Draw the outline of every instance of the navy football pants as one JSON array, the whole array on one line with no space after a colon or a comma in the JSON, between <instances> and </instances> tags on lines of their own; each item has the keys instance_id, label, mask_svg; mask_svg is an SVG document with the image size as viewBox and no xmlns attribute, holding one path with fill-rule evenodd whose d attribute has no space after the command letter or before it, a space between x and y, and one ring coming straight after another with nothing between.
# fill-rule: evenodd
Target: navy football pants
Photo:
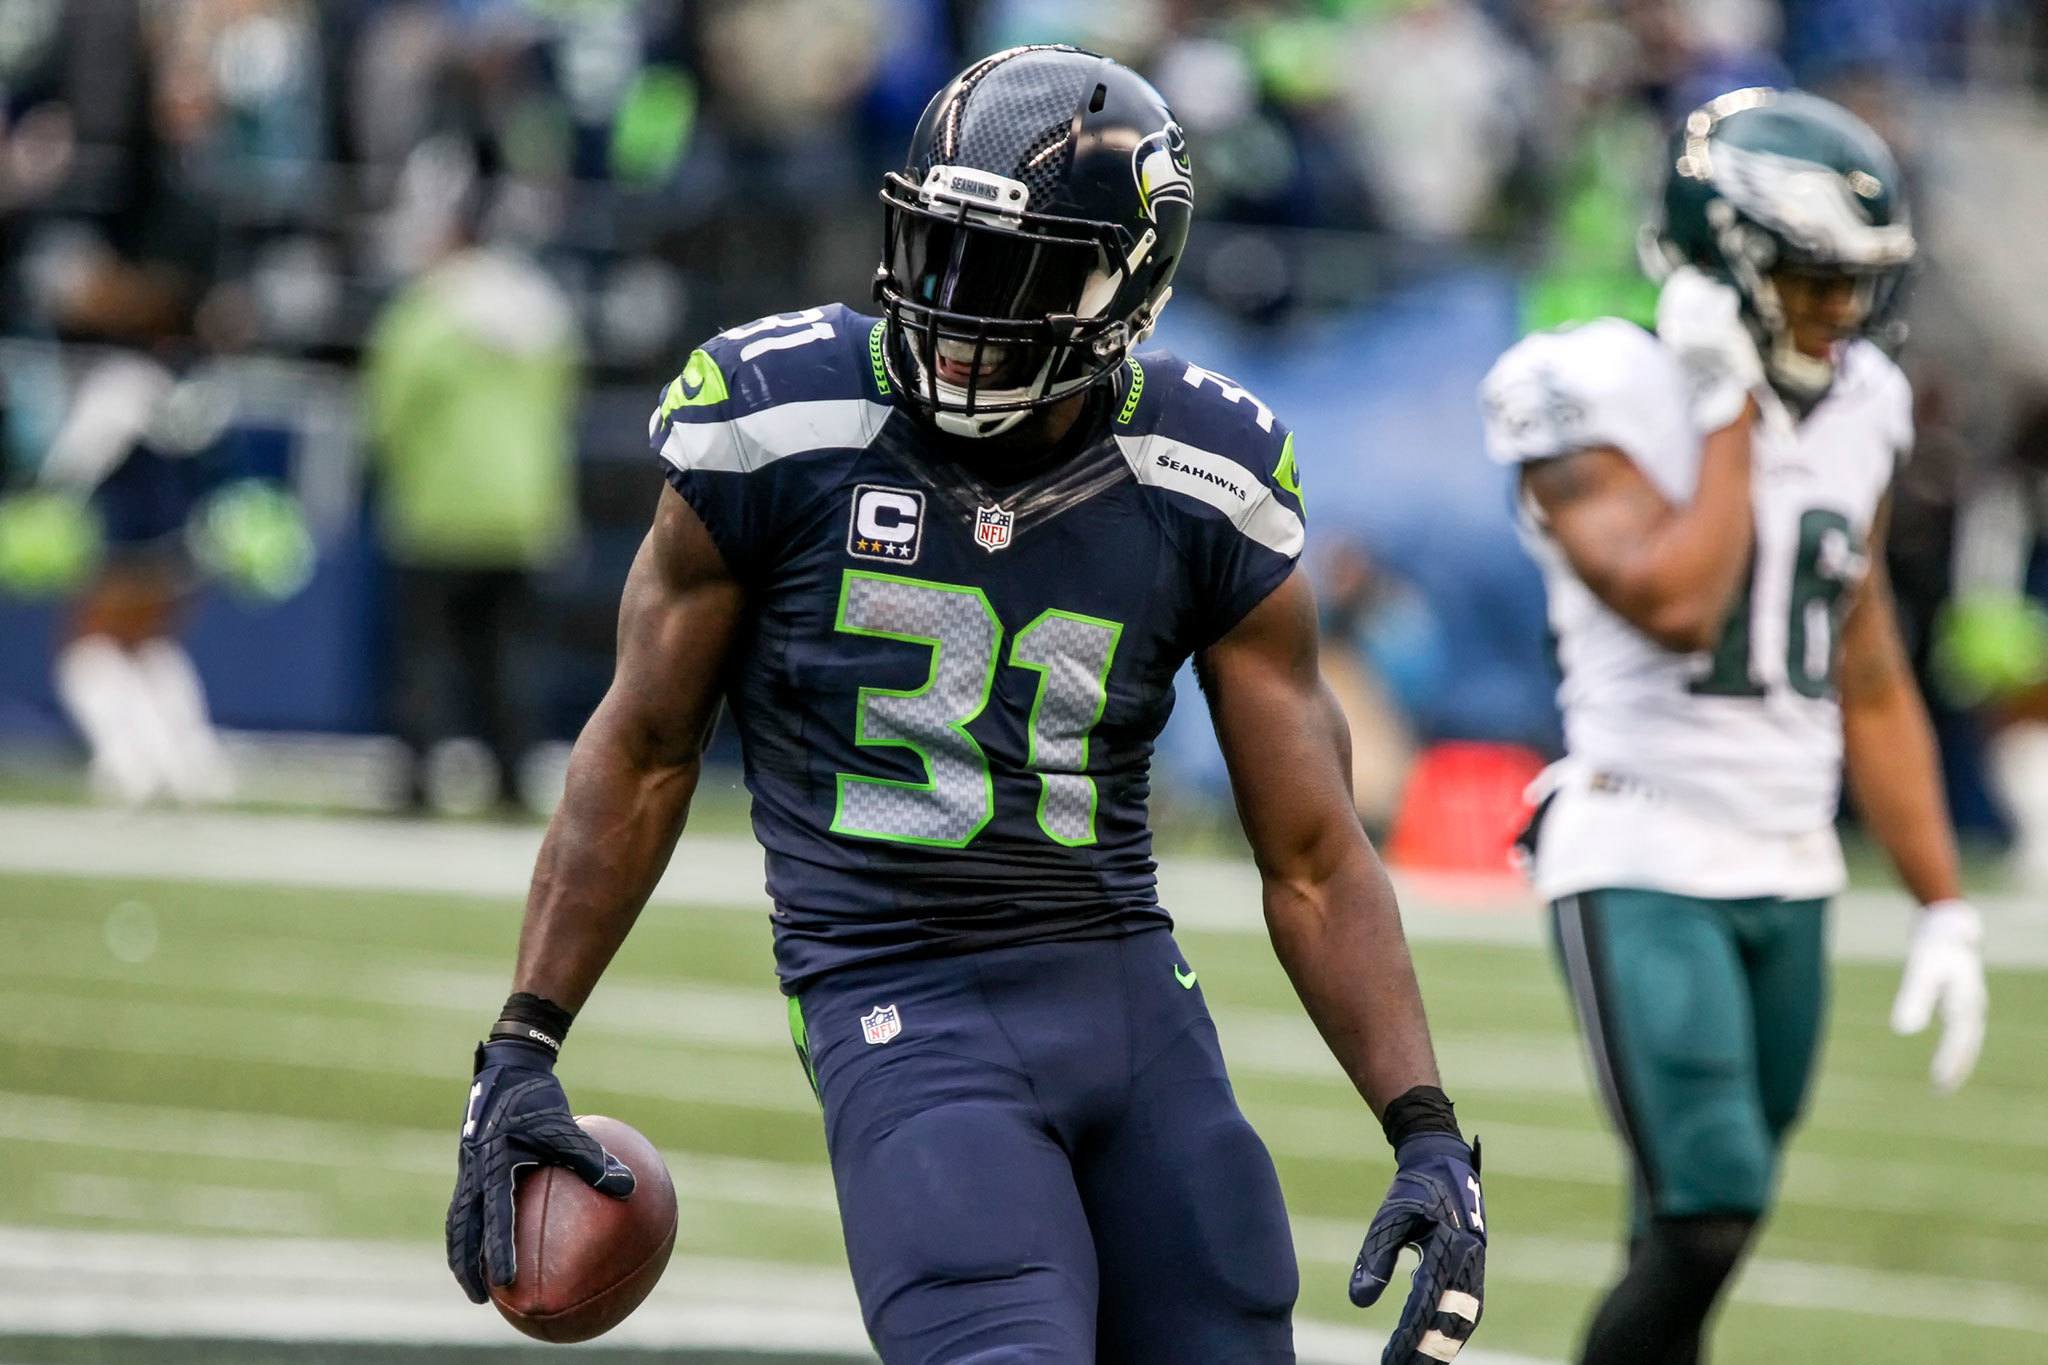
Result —
<instances>
[{"instance_id":1,"label":"navy football pants","mask_svg":"<svg viewBox=\"0 0 2048 1365\"><path fill-rule=\"evenodd\" d=\"M886 1365L1193 1365L1260 1365L1293 1361L1290 1318L1298 1277L1281 1192L1269 1155L1238 1109L1203 999L1169 932L1162 928L1115 939L1025 945L844 969L806 987L793 1017L820 1093L850 1264L867 1327Z\"/></svg>"}]
</instances>

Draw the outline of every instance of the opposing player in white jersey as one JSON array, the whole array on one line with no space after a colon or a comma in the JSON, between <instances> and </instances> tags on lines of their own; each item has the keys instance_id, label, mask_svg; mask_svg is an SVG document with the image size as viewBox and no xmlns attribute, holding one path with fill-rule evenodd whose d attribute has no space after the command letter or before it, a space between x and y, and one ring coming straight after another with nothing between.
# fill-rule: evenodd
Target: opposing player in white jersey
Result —
<instances>
[{"instance_id":1,"label":"opposing player in white jersey","mask_svg":"<svg viewBox=\"0 0 2048 1365\"><path fill-rule=\"evenodd\" d=\"M1893 158L1875 132L1835 104L1797 92L1740 90L1693 111L1673 142L1657 244L1668 266L1655 335L1614 319L1528 337L1501 358L1483 385L1491 454L1519 468L1524 525L1548 583L1569 755L1552 769L1529 843L1594 1069L1637 1175L1630 1263L1589 1326L1585 1365L1688 1365L1701 1359L1705 1320L1769 1206L1780 1150L1806 1095L1825 1001L1824 907L1845 879L1834 823L1844 763L1860 815L1921 906L1892 1023L1910 1033L1943 1014L1932 1079L1943 1090L1963 1083L1980 1050L1986 1009L1978 913L1963 901L1931 731L1899 642L1881 552L1892 476L1912 439L1907 380L1870 337L1913 250Z\"/></svg>"}]
</instances>

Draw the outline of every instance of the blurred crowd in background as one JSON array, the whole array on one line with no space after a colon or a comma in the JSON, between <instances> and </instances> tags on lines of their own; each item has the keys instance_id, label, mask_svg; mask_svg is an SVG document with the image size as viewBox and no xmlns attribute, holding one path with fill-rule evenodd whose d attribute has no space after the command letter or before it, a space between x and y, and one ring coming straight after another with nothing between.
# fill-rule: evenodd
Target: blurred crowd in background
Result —
<instances>
[{"instance_id":1,"label":"blurred crowd in background","mask_svg":"<svg viewBox=\"0 0 2048 1365\"><path fill-rule=\"evenodd\" d=\"M143 756L95 768L98 789L116 799L220 799L234 767L215 734L395 736L403 753L379 798L422 809L438 799L428 756L453 733L484 739L497 800L542 805L527 772L535 745L572 736L607 681L615 594L659 486L640 439L657 389L704 334L833 298L863 306L880 239L874 192L932 91L971 56L1016 42L1071 41L1119 56L1155 79L1183 121L1195 156L1199 226L1160 339L1258 390L1302 433L1333 678L1359 733L1360 809L1377 828L1398 823L1413 763L1447 741L1543 755L1557 743L1537 581L1515 544L1504 482L1480 457L1473 385L1519 331L1612 312L1647 320L1655 297L1635 265L1668 127L1701 100L1739 85L1799 83L1847 103L1891 138L1909 168L1926 257L1907 310L1922 432L1895 510L1893 574L1937 712L1959 821L2047 866L2048 809L2048 558L2033 548L2048 494L2048 259L2048 2L2037 0L560 0L556 0L0 0L0 755L91 743ZM1179 719L1162 748L1161 802L1196 807L1222 790L1214 753Z\"/></svg>"}]
</instances>

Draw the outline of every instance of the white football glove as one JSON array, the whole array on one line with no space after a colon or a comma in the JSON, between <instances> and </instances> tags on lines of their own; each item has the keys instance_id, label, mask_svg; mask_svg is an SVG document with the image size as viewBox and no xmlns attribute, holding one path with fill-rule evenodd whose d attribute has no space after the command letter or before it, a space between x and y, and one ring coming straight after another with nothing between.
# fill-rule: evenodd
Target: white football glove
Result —
<instances>
[{"instance_id":1,"label":"white football glove","mask_svg":"<svg viewBox=\"0 0 2048 1365\"><path fill-rule=\"evenodd\" d=\"M1677 355L1688 385L1691 414L1697 429L1704 433L1716 432L1736 419L1748 394L1765 383L1763 360L1741 316L1741 299L1734 288L1688 265L1674 270L1661 287L1655 328L1661 341Z\"/></svg>"},{"instance_id":2,"label":"white football glove","mask_svg":"<svg viewBox=\"0 0 2048 1365\"><path fill-rule=\"evenodd\" d=\"M1946 900L1923 908L1913 931L1901 984L1893 1005L1890 1025L1898 1035L1917 1034L1927 1027L1938 1006L1943 1024L1930 1072L1934 1087L1945 1094L1957 1090L1973 1071L1983 1046L1989 1001L1981 946L1983 934L1980 912L1962 900Z\"/></svg>"}]
</instances>

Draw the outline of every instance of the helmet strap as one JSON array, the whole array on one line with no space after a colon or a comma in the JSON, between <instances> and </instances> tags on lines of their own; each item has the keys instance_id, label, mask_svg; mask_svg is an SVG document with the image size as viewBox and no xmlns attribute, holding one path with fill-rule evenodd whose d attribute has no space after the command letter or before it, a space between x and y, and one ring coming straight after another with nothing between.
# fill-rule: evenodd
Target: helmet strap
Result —
<instances>
[{"instance_id":1,"label":"helmet strap","mask_svg":"<svg viewBox=\"0 0 2048 1365\"><path fill-rule=\"evenodd\" d=\"M1757 332L1765 373L1773 388L1800 410L1808 410L1823 397L1834 380L1835 366L1831 359L1809 356L1796 346L1776 285L1759 264L1757 253L1751 249L1753 229L1732 221L1717 226L1720 250L1739 293L1747 300Z\"/></svg>"},{"instance_id":2,"label":"helmet strap","mask_svg":"<svg viewBox=\"0 0 2048 1365\"><path fill-rule=\"evenodd\" d=\"M1807 411L1826 394L1834 379L1836 367L1832 360L1809 355L1797 348L1788 334L1774 338L1770 350L1764 358L1766 374L1773 387L1797 407Z\"/></svg>"},{"instance_id":3,"label":"helmet strap","mask_svg":"<svg viewBox=\"0 0 2048 1365\"><path fill-rule=\"evenodd\" d=\"M968 389L941 381L934 381L932 390L941 401L931 414L934 425L949 435L969 439L984 439L1009 432L1036 409L1026 408L990 413L977 413L968 409ZM1025 384L1014 389L986 392L976 396L1000 402L1038 398L1046 394L1048 380L1055 353L1050 349L1036 374ZM913 362L922 370L924 361L915 357ZM959 406L951 409L945 406L948 401Z\"/></svg>"},{"instance_id":4,"label":"helmet strap","mask_svg":"<svg viewBox=\"0 0 2048 1365\"><path fill-rule=\"evenodd\" d=\"M1751 268L1752 282L1746 292L1750 292L1763 335L1762 356L1766 377L1776 391L1802 413L1811 409L1826 393L1834 380L1835 366L1832 359L1808 355L1796 346L1775 285L1770 278Z\"/></svg>"}]
</instances>

